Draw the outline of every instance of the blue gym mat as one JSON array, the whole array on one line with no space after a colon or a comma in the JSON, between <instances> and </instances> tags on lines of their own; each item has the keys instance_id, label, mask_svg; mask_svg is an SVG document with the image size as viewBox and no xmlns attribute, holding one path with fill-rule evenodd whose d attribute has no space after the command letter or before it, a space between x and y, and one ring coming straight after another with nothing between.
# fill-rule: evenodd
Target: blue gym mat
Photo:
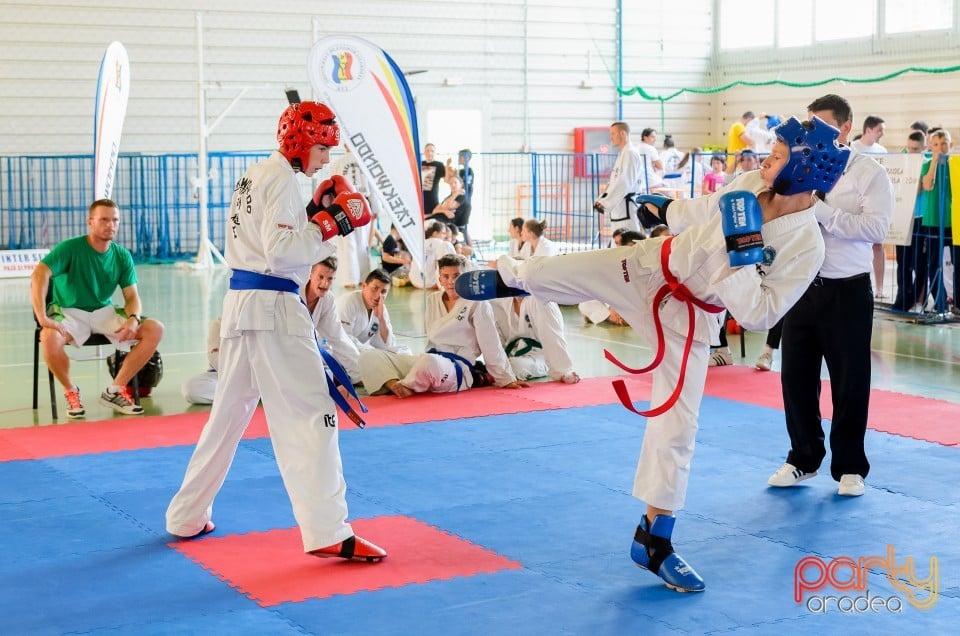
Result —
<instances>
[{"instance_id":1,"label":"blue gym mat","mask_svg":"<svg viewBox=\"0 0 960 636\"><path fill-rule=\"evenodd\" d=\"M788 444L781 411L708 397L704 401L687 505L678 515L673 545L704 577L708 589L702 594L677 594L629 560L629 546L644 505L629 495L645 422L617 405L564 409L362 430L343 428L341 440L351 519L408 516L519 563L522 568L263 607L172 548L164 529L164 509L178 487L193 447L185 446L0 463L0 542L6 549L0 568L0 633L275 634L494 634L757 633L873 634L906 631L953 634L960 619L959 490L952 483L960 449L868 431L867 447L872 466L863 498L839 497L828 471L792 489L768 489L766 479L783 461ZM244 440L216 505L214 538L295 526L268 439ZM802 558L884 557L894 547L898 566L911 556L917 577L928 577L932 557L939 566L937 598L931 609L919 610L876 566L867 573L867 593L826 586L794 601L795 567ZM839 567L835 580L847 580L852 571ZM389 536L375 538L389 551Z\"/></svg>"}]
</instances>

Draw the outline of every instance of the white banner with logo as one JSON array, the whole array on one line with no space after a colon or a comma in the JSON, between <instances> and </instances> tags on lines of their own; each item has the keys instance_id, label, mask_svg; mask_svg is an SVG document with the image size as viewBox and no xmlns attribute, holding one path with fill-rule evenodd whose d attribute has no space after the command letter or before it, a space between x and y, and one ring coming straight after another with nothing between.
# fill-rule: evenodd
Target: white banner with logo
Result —
<instances>
[{"instance_id":1,"label":"white banner with logo","mask_svg":"<svg viewBox=\"0 0 960 636\"><path fill-rule=\"evenodd\" d=\"M0 279L23 277L27 277L31 275L36 266L40 261L50 250L45 249L26 249L22 250L0 250Z\"/></svg>"},{"instance_id":2,"label":"white banner with logo","mask_svg":"<svg viewBox=\"0 0 960 636\"><path fill-rule=\"evenodd\" d=\"M372 189L381 199L382 207L390 216L412 258L422 266L424 257L424 242L419 147L415 109L412 95L401 70L386 52L369 41L350 35L325 36L316 42L309 55L308 76L318 100L326 104L334 111L341 129L341 140L349 144Z\"/></svg>"},{"instance_id":3,"label":"white banner with logo","mask_svg":"<svg viewBox=\"0 0 960 636\"><path fill-rule=\"evenodd\" d=\"M892 224L883 243L903 246L910 245L913 239L912 231L917 192L924 155L919 153L886 154L869 155L885 168L892 184L895 201Z\"/></svg>"},{"instance_id":4,"label":"white banner with logo","mask_svg":"<svg viewBox=\"0 0 960 636\"><path fill-rule=\"evenodd\" d=\"M94 129L94 199L111 198L122 130L129 96L129 63L126 51L121 42L113 42L108 47L101 62L96 97Z\"/></svg>"}]
</instances>

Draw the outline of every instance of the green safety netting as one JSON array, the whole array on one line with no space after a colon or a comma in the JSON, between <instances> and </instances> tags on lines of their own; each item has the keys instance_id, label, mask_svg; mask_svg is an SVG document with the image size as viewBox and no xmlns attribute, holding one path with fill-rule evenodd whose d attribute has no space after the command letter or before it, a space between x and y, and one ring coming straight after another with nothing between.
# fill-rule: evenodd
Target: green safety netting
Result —
<instances>
[{"instance_id":1,"label":"green safety netting","mask_svg":"<svg viewBox=\"0 0 960 636\"><path fill-rule=\"evenodd\" d=\"M686 93L699 94L710 94L722 92L738 86L759 87L777 85L794 88L806 88L819 86L834 82L854 83L859 84L884 82L910 72L933 74L942 74L955 72L960 70L960 66L953 66L936 68L911 66L881 76L866 78L833 77L820 80L805 82L797 82L777 79L764 81L737 80L718 87L708 88L682 88L668 95L652 95L638 85L628 89L617 87L618 93L623 96L630 96L635 94L646 100L659 102L661 110L661 129L664 125L664 104L669 101Z\"/></svg>"}]
</instances>

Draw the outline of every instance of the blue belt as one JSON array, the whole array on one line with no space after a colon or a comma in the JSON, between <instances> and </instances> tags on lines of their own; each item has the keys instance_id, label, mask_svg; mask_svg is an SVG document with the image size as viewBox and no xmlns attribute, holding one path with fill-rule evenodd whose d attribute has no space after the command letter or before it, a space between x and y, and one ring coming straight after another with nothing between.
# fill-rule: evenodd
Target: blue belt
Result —
<instances>
[{"instance_id":1,"label":"blue belt","mask_svg":"<svg viewBox=\"0 0 960 636\"><path fill-rule=\"evenodd\" d=\"M362 418L350 405L348 401L337 388L337 381L346 388L349 394L357 403L363 413L369 412L367 408L360 400L346 370L335 358L332 354L317 342L318 349L324 361L328 387L331 397L344 414L359 428L365 428L366 424ZM316 341L316 330L314 334Z\"/></svg>"},{"instance_id":2,"label":"blue belt","mask_svg":"<svg viewBox=\"0 0 960 636\"><path fill-rule=\"evenodd\" d=\"M245 270L239 270L233 269L229 284L230 290L263 290L288 292L298 294L299 292L299 285L295 282L288 279Z\"/></svg>"},{"instance_id":3,"label":"blue belt","mask_svg":"<svg viewBox=\"0 0 960 636\"><path fill-rule=\"evenodd\" d=\"M337 387L338 382L347 389L348 393L357 403L363 413L369 412L366 406L361 402L345 369L316 339L316 332L314 329L314 338L325 365L325 371L328 389L331 397L335 403L346 416L360 428L365 428L365 423L361 416L351 407L347 399L342 395ZM299 294L299 285L295 282L288 279L245 270L235 270L232 273L229 286L230 290L256 290L279 291ZM301 297L300 302L305 304Z\"/></svg>"},{"instance_id":4,"label":"blue belt","mask_svg":"<svg viewBox=\"0 0 960 636\"><path fill-rule=\"evenodd\" d=\"M457 391L459 392L462 385L464 375L459 363L465 364L468 370L473 370L473 365L465 358L456 354L448 352L440 351L434 348L430 348L427 352L433 354L443 357L453 362L455 368L457 383Z\"/></svg>"}]
</instances>

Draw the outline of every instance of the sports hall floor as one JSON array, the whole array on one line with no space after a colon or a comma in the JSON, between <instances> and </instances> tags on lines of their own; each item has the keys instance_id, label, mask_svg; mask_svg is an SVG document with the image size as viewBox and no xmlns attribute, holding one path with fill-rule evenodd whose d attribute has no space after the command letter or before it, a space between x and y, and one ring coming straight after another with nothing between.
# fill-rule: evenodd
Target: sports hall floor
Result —
<instances>
[{"instance_id":1,"label":"sports hall floor","mask_svg":"<svg viewBox=\"0 0 960 636\"><path fill-rule=\"evenodd\" d=\"M687 507L679 515L673 543L707 581L705 594L678 595L629 562L628 548L642 505L629 495L644 422L620 407L606 379L617 371L601 356L604 347L634 366L650 359L650 351L628 327L584 325L575 308L564 308L569 348L584 382L573 387L540 384L522 391L482 389L459 396L418 396L406 405L391 397L370 398L371 425L363 432L343 423L341 437L351 516L358 531L382 542L391 556L379 566L323 562L299 556L294 525L261 420L255 420L217 502L215 533L187 544L171 544L163 531L163 509L178 485L207 407L188 407L179 394L181 380L204 369L206 325L219 311L228 272L184 270L168 264L137 267L145 312L165 322L164 377L139 418L116 416L96 403L109 378L104 360L74 362L74 376L85 398L87 420L67 423L59 388L61 419L51 426L45 367L41 361L40 408L31 410L33 331L27 278L0 281L0 541L7 550L1 568L0 633L209 633L492 634L759 633L954 633L960 621L960 490L956 485L960 440L960 331L955 324L919 325L877 311L873 339L873 407L867 443L873 466L864 498L839 498L827 473L790 490L769 490L765 478L782 463L787 444L779 398L779 353L770 374L749 369L761 349L764 334L746 334L746 358L740 359L738 336L730 339L737 366L710 370ZM885 556L890 545L899 563L912 556L917 578L932 574L931 558L938 563L936 604L924 611L909 603L901 584L874 566L867 574L870 596L902 600L902 611L844 610L843 600L821 612L792 598L799 559ZM395 329L414 350L422 347L422 291L393 289L388 304ZM828 587L816 592L823 598L863 595ZM643 401L643 379L630 392Z\"/></svg>"}]
</instances>

